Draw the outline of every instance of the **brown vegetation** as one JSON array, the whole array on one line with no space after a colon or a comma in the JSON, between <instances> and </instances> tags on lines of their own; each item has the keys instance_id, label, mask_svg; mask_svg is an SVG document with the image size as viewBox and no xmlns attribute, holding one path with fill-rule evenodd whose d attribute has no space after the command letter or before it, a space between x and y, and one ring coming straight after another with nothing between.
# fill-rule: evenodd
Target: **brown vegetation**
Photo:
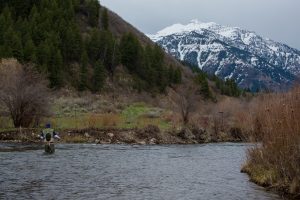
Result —
<instances>
[{"instance_id":1,"label":"brown vegetation","mask_svg":"<svg viewBox=\"0 0 300 200\"><path fill-rule=\"evenodd\" d=\"M177 110L180 115L182 120L182 124L185 126L189 124L190 122L191 114L194 110L195 112L196 107L200 102L200 101L195 94L196 92L195 88L191 86L189 87L180 86L175 89L174 93L169 94L173 97L171 97L174 102L175 106L175 109L173 110Z\"/></svg>"},{"instance_id":2,"label":"brown vegetation","mask_svg":"<svg viewBox=\"0 0 300 200\"><path fill-rule=\"evenodd\" d=\"M10 59L8 60L2 60L0 63L0 101L7 109L13 121L14 127L28 127L34 123L38 123L41 117L45 116L48 112L48 101L47 86L43 78L29 66L23 66L15 60Z\"/></svg>"},{"instance_id":3,"label":"brown vegetation","mask_svg":"<svg viewBox=\"0 0 300 200\"><path fill-rule=\"evenodd\" d=\"M296 198L300 198L300 114L300 86L287 93L277 94L266 94L256 99L249 108L248 116L245 117L241 120L248 120L248 126L243 126L244 130L251 134L254 139L261 141L261 144L248 151L248 157L247 162L242 171L249 173L253 181L254 181L262 185L274 187L278 190L284 193L289 194Z\"/></svg>"}]
</instances>

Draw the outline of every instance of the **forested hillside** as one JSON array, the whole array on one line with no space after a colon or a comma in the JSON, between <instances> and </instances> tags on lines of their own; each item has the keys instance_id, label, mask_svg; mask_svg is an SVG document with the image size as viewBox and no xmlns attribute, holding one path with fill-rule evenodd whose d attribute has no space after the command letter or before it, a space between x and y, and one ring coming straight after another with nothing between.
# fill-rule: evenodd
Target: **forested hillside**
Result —
<instances>
[{"instance_id":1,"label":"forested hillside","mask_svg":"<svg viewBox=\"0 0 300 200\"><path fill-rule=\"evenodd\" d=\"M124 31L122 35L114 33L111 29L115 30L119 27L111 27L110 17L106 8L102 7L97 0L30 0L26 1L14 0L0 0L0 58L16 58L22 63L31 63L39 72L47 75L49 80L49 86L52 88L59 88L68 85L70 85L80 91L89 90L96 92L100 91L104 86L107 79L114 80L114 74L118 66L124 66L126 70L131 76L134 81L132 87L141 90L160 92L164 91L167 86L181 82L181 69L165 62L165 55L161 48L152 44L141 43L135 34Z\"/></svg>"}]
</instances>

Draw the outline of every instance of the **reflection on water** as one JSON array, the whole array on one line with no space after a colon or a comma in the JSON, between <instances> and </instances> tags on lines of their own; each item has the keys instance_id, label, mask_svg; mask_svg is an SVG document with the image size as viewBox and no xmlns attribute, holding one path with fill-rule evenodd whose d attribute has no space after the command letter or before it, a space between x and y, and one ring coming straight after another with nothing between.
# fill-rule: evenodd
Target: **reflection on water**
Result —
<instances>
[{"instance_id":1,"label":"reflection on water","mask_svg":"<svg viewBox=\"0 0 300 200\"><path fill-rule=\"evenodd\" d=\"M247 175L240 173L240 168L244 158L247 145L243 144L236 144L226 143L224 144L191 145L152 146L124 145L57 145L56 153L52 155L43 154L43 150L33 150L10 152L0 152L0 199L142 199L162 199L166 200L181 199L226 199L230 200L247 199L254 199L267 200L280 199L277 195L270 193L248 181ZM1 144L0 148L4 150L5 144Z\"/></svg>"}]
</instances>

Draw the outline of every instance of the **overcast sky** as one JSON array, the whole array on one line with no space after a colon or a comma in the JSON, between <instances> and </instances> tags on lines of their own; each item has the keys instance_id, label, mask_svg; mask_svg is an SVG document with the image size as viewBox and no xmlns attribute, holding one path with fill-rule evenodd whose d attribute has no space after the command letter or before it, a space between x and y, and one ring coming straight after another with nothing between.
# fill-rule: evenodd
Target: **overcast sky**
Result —
<instances>
[{"instance_id":1,"label":"overcast sky","mask_svg":"<svg viewBox=\"0 0 300 200\"><path fill-rule=\"evenodd\" d=\"M194 19L204 22L215 22L222 25L235 26L254 31L260 35L267 37L276 41L282 42L300 50L300 0L100 0L101 4L106 6L118 14L140 30L145 33L154 33L166 27L175 23L180 23L185 24Z\"/></svg>"}]
</instances>

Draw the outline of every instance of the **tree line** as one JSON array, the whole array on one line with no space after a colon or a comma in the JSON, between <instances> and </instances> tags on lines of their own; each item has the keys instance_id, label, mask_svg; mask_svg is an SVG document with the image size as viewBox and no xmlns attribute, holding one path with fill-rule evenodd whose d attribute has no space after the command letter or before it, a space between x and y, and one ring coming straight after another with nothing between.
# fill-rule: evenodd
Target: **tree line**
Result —
<instances>
[{"instance_id":1,"label":"tree line","mask_svg":"<svg viewBox=\"0 0 300 200\"><path fill-rule=\"evenodd\" d=\"M210 75L200 69L199 67L186 62L181 62L185 65L191 68L191 69L196 75L195 81L198 83L200 93L206 98L213 98L212 93L210 89L208 84L208 80L212 81L214 82L216 87L220 92L223 96L224 95L235 97L238 97L242 95L249 90L239 88L236 82L232 79L228 79L224 80L215 75Z\"/></svg>"}]
</instances>

